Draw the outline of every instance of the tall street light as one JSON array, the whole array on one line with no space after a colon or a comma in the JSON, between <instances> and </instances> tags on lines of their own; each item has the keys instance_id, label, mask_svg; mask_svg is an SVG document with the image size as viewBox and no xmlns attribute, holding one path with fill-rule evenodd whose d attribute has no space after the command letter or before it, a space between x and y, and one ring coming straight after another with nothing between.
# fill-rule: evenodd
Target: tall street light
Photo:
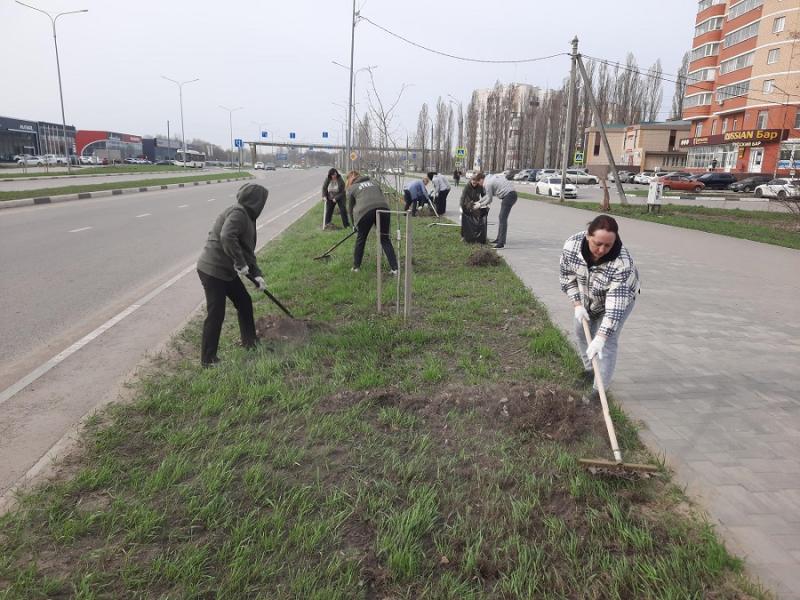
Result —
<instances>
[{"instance_id":1,"label":"tall street light","mask_svg":"<svg viewBox=\"0 0 800 600\"><path fill-rule=\"evenodd\" d=\"M56 22L59 17L71 14L86 13L89 9L84 9L59 13L53 16L48 12L43 10L16 0L17 3L21 5L46 15L51 20L54 42L57 67L59 89L60 101L62 116L62 127L65 155L67 163L67 171L71 174L71 164L66 132L66 124L60 68L60 64L58 51L56 29Z\"/></svg>"},{"instance_id":2,"label":"tall street light","mask_svg":"<svg viewBox=\"0 0 800 600\"><path fill-rule=\"evenodd\" d=\"M349 157L352 151L352 123L354 119L354 107L353 98L356 86L358 73L364 71L370 71L379 65L372 65L363 67L355 71L352 70L352 55L351 58L351 66L348 67L332 59L331 63L335 65L350 71L351 77L349 95L347 142L347 159L348 171L350 170L351 162Z\"/></svg>"},{"instance_id":3,"label":"tall street light","mask_svg":"<svg viewBox=\"0 0 800 600\"><path fill-rule=\"evenodd\" d=\"M183 168L186 169L187 155L187 149L185 139L184 116L182 98L182 89L183 85L199 81L198 77L192 80L180 82L162 75L162 78L174 83L178 86L179 92L181 122L182 135L183 157Z\"/></svg>"},{"instance_id":4,"label":"tall street light","mask_svg":"<svg viewBox=\"0 0 800 600\"><path fill-rule=\"evenodd\" d=\"M233 144L232 121L232 113L239 110L243 109L243 107L228 108L222 105L219 105L220 108L229 112L230 141L231 153L231 167L233 163L233 150L234 146Z\"/></svg>"}]
</instances>

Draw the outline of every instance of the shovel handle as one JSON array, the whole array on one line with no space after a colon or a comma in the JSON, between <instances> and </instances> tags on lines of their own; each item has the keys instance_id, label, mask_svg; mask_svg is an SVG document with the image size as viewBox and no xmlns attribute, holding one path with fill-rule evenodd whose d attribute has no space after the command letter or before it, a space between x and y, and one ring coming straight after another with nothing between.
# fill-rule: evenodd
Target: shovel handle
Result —
<instances>
[{"instance_id":1,"label":"shovel handle","mask_svg":"<svg viewBox=\"0 0 800 600\"><path fill-rule=\"evenodd\" d=\"M611 418L604 386L602 379L599 362L597 356L593 356L591 360L595 377L595 381L599 394L604 418L612 450L615 459L618 463L622 463L622 456L619 447L612 419ZM587 319L582 319L582 323L587 345L591 343L592 338Z\"/></svg>"}]
</instances>

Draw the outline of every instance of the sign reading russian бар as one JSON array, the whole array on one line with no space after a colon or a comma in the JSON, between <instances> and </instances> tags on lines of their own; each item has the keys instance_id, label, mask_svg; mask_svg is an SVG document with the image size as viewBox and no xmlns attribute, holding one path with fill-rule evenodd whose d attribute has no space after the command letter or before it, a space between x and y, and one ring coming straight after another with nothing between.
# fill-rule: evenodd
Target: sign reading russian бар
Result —
<instances>
[{"instance_id":1,"label":"sign reading russian \u0431\u0430\u0440","mask_svg":"<svg viewBox=\"0 0 800 600\"><path fill-rule=\"evenodd\" d=\"M716 135L682 139L679 145L683 147L728 144L735 144L741 146L759 146L765 143L779 142L788 138L789 130L779 129L755 129L751 130L732 131Z\"/></svg>"}]
</instances>

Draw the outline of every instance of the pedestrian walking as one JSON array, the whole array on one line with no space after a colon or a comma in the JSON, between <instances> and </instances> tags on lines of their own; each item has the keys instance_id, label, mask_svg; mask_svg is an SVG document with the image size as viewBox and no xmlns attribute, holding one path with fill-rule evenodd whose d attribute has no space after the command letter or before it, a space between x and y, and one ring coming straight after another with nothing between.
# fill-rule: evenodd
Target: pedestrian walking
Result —
<instances>
[{"instance_id":1,"label":"pedestrian walking","mask_svg":"<svg viewBox=\"0 0 800 600\"><path fill-rule=\"evenodd\" d=\"M459 169L455 169L453 173L453 177L455 184L456 187L459 187L459 182L461 177L461 173Z\"/></svg>"},{"instance_id":2,"label":"pedestrian walking","mask_svg":"<svg viewBox=\"0 0 800 600\"><path fill-rule=\"evenodd\" d=\"M485 192L485 196L481 200L481 207L488 207L491 202L493 197L496 196L501 200L501 207L498 219L499 220L497 238L491 242L493 248L504 248L507 236L508 219L511 209L517 201L517 194L511 182L506 179L504 175L500 174L494 174L485 178L483 185Z\"/></svg>"},{"instance_id":3,"label":"pedestrian walking","mask_svg":"<svg viewBox=\"0 0 800 600\"><path fill-rule=\"evenodd\" d=\"M325 209L324 228L328 228L331 223L334 207L338 205L339 211L344 229L350 226L345 203L345 185L341 176L335 168L331 168L328 173L322 187L322 197L325 202Z\"/></svg>"},{"instance_id":4,"label":"pedestrian walking","mask_svg":"<svg viewBox=\"0 0 800 600\"><path fill-rule=\"evenodd\" d=\"M434 203L437 215L443 215L446 211L446 200L451 188L446 177L436 172L431 172L427 174L432 184L434 192Z\"/></svg>"},{"instance_id":5,"label":"pedestrian walking","mask_svg":"<svg viewBox=\"0 0 800 600\"><path fill-rule=\"evenodd\" d=\"M404 196L405 204L404 211L408 211L411 207L412 216L416 216L417 210L428 203L430 201L430 197L426 187L429 182L429 178L425 177L421 180L415 179L406 184L404 188Z\"/></svg>"},{"instance_id":6,"label":"pedestrian walking","mask_svg":"<svg viewBox=\"0 0 800 600\"><path fill-rule=\"evenodd\" d=\"M572 236L565 242L560 260L560 287L573 303L575 331L587 381L594 380L591 361L594 356L598 356L603 384L608 387L613 379L621 331L635 304L636 295L639 290L639 275L632 258L619 237L617 222L611 216L601 215L588 224L588 229ZM582 323L587 319L593 340L587 344ZM599 400L596 383L590 396L585 397L585 401Z\"/></svg>"},{"instance_id":7,"label":"pedestrian walking","mask_svg":"<svg viewBox=\"0 0 800 600\"><path fill-rule=\"evenodd\" d=\"M220 361L217 355L220 334L225 315L227 297L236 307L242 346L253 349L257 343L252 301L239 276L247 276L261 291L266 289L264 277L258 266L255 251L257 235L256 230L256 220L262 212L268 196L268 190L259 184L247 183L238 190L236 204L227 208L218 216L209 232L205 246L197 262L197 271L205 292L207 315L203 327L201 346L201 365L207 368Z\"/></svg>"},{"instance_id":8,"label":"pedestrian walking","mask_svg":"<svg viewBox=\"0 0 800 600\"><path fill-rule=\"evenodd\" d=\"M390 266L391 275L397 275L398 264L395 252L390 238L390 216L387 212L378 216L377 211L382 210L389 210L389 206L379 185L367 176L363 176L357 171L353 170L348 173L346 182L347 192L347 209L357 234L354 252L352 271L358 272L361 268L366 241L370 231L377 223L381 246Z\"/></svg>"}]
</instances>

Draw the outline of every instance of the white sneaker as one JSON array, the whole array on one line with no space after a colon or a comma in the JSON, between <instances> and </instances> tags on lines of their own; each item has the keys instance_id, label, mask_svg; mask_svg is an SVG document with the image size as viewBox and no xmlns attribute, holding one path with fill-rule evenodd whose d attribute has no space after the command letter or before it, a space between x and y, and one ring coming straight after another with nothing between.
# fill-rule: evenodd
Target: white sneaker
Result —
<instances>
[{"instance_id":1,"label":"white sneaker","mask_svg":"<svg viewBox=\"0 0 800 600\"><path fill-rule=\"evenodd\" d=\"M352 270L350 271L354 272L358 272L361 270L358 268L354 267L350 269Z\"/></svg>"}]
</instances>

